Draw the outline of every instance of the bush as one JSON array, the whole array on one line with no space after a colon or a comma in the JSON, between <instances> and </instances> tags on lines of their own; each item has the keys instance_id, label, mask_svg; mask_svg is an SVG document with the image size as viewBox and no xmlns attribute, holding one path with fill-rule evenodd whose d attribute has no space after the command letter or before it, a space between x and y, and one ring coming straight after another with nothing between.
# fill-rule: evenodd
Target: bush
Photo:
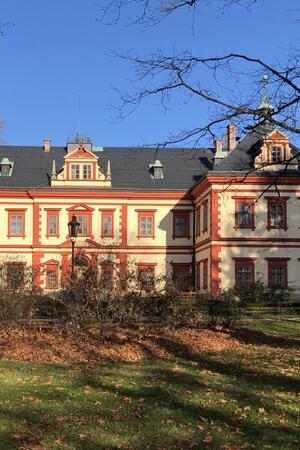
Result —
<instances>
[{"instance_id":1,"label":"bush","mask_svg":"<svg viewBox=\"0 0 300 450\"><path fill-rule=\"evenodd\" d=\"M208 299L206 305L206 322L209 327L215 329L234 329L238 324L243 314L242 310L243 310L240 300L237 298L233 289L228 289L230 290L225 291L218 297Z\"/></svg>"}]
</instances>

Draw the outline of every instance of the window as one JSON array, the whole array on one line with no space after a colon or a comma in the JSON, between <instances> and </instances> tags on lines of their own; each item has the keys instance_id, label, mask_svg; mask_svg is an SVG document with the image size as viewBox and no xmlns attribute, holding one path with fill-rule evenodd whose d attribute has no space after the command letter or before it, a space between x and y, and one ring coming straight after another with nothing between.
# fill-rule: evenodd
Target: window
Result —
<instances>
[{"instance_id":1,"label":"window","mask_svg":"<svg viewBox=\"0 0 300 450\"><path fill-rule=\"evenodd\" d=\"M235 259L235 285L238 286L245 286L245 285L250 283L254 283L254 268L255 260L250 258L243 258L239 259Z\"/></svg>"},{"instance_id":2,"label":"window","mask_svg":"<svg viewBox=\"0 0 300 450\"><path fill-rule=\"evenodd\" d=\"M148 237L155 238L154 231L154 215L156 211L157 210L137 210L138 214L138 239Z\"/></svg>"},{"instance_id":3,"label":"window","mask_svg":"<svg viewBox=\"0 0 300 450\"><path fill-rule=\"evenodd\" d=\"M80 165L78 164L72 164L71 167L71 178L74 179L80 179Z\"/></svg>"},{"instance_id":4,"label":"window","mask_svg":"<svg viewBox=\"0 0 300 450\"><path fill-rule=\"evenodd\" d=\"M78 235L85 236L87 236L89 233L89 216L85 215L77 215L76 218L80 225L78 232Z\"/></svg>"},{"instance_id":5,"label":"window","mask_svg":"<svg viewBox=\"0 0 300 450\"><path fill-rule=\"evenodd\" d=\"M188 211L173 211L173 239L176 238L190 238L190 212Z\"/></svg>"},{"instance_id":6,"label":"window","mask_svg":"<svg viewBox=\"0 0 300 450\"><path fill-rule=\"evenodd\" d=\"M153 264L148 264L146 265L138 265L138 285L139 289L147 291L152 290L155 288L155 265Z\"/></svg>"},{"instance_id":7,"label":"window","mask_svg":"<svg viewBox=\"0 0 300 450\"><path fill-rule=\"evenodd\" d=\"M2 164L1 167L1 175L4 176L9 176L10 174L11 166L7 164Z\"/></svg>"},{"instance_id":8,"label":"window","mask_svg":"<svg viewBox=\"0 0 300 450\"><path fill-rule=\"evenodd\" d=\"M254 229L254 204L255 198L236 198L235 201L235 227L236 229L241 228L249 228Z\"/></svg>"},{"instance_id":9,"label":"window","mask_svg":"<svg viewBox=\"0 0 300 450\"><path fill-rule=\"evenodd\" d=\"M277 163L277 162L281 161L282 158L281 153L281 147L277 146L273 146L271 150L271 160L273 163Z\"/></svg>"},{"instance_id":10,"label":"window","mask_svg":"<svg viewBox=\"0 0 300 450\"><path fill-rule=\"evenodd\" d=\"M49 209L51 210L47 210L47 237L54 237L52 236L58 237L59 235L59 210L53 210Z\"/></svg>"},{"instance_id":11,"label":"window","mask_svg":"<svg viewBox=\"0 0 300 450\"><path fill-rule=\"evenodd\" d=\"M287 259L268 259L268 284L271 285L282 287L287 287Z\"/></svg>"},{"instance_id":12,"label":"window","mask_svg":"<svg viewBox=\"0 0 300 450\"><path fill-rule=\"evenodd\" d=\"M180 264L174 263L173 266L173 281L176 288L181 291L190 291L192 286L191 271L191 265L189 264Z\"/></svg>"},{"instance_id":13,"label":"window","mask_svg":"<svg viewBox=\"0 0 300 450\"><path fill-rule=\"evenodd\" d=\"M200 207L196 209L196 236L199 236L200 235L201 223L201 211Z\"/></svg>"},{"instance_id":14,"label":"window","mask_svg":"<svg viewBox=\"0 0 300 450\"><path fill-rule=\"evenodd\" d=\"M206 200L203 204L203 216L202 227L202 231L205 232L208 230L208 201Z\"/></svg>"},{"instance_id":15,"label":"window","mask_svg":"<svg viewBox=\"0 0 300 450\"><path fill-rule=\"evenodd\" d=\"M92 165L90 164L86 165L83 165L83 179L91 179L92 177Z\"/></svg>"},{"instance_id":16,"label":"window","mask_svg":"<svg viewBox=\"0 0 300 450\"><path fill-rule=\"evenodd\" d=\"M25 275L25 264L22 262L10 262L6 264L6 268L7 286L9 289L13 289L13 290L24 287Z\"/></svg>"},{"instance_id":17,"label":"window","mask_svg":"<svg viewBox=\"0 0 300 450\"><path fill-rule=\"evenodd\" d=\"M58 287L58 263L55 263L53 260L53 262L46 264L46 289L57 289Z\"/></svg>"},{"instance_id":18,"label":"window","mask_svg":"<svg viewBox=\"0 0 300 450\"><path fill-rule=\"evenodd\" d=\"M8 212L8 237L25 237L25 215L26 209L17 209L15 210L7 210Z\"/></svg>"},{"instance_id":19,"label":"window","mask_svg":"<svg viewBox=\"0 0 300 450\"><path fill-rule=\"evenodd\" d=\"M113 237L114 235L114 211L102 211L102 223L101 236L104 237Z\"/></svg>"},{"instance_id":20,"label":"window","mask_svg":"<svg viewBox=\"0 0 300 450\"><path fill-rule=\"evenodd\" d=\"M267 228L269 229L273 228L282 229L286 229L287 227L286 212L286 199L280 198L278 199L268 199L268 224Z\"/></svg>"},{"instance_id":21,"label":"window","mask_svg":"<svg viewBox=\"0 0 300 450\"><path fill-rule=\"evenodd\" d=\"M208 287L208 260L203 260L202 273L202 285L203 289L207 289Z\"/></svg>"},{"instance_id":22,"label":"window","mask_svg":"<svg viewBox=\"0 0 300 450\"><path fill-rule=\"evenodd\" d=\"M195 277L196 275L195 285L197 292L200 288L200 262L198 262L197 261L196 266Z\"/></svg>"},{"instance_id":23,"label":"window","mask_svg":"<svg viewBox=\"0 0 300 450\"><path fill-rule=\"evenodd\" d=\"M101 285L106 289L112 289L113 285L113 265L109 262L107 263L103 263L101 266Z\"/></svg>"}]
</instances>

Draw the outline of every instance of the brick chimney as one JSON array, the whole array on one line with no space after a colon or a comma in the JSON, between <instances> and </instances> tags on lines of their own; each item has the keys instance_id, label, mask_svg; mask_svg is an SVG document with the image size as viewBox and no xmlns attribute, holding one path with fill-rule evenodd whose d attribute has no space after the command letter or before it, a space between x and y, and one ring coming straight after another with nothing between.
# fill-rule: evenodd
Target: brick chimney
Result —
<instances>
[{"instance_id":1,"label":"brick chimney","mask_svg":"<svg viewBox=\"0 0 300 450\"><path fill-rule=\"evenodd\" d=\"M47 138L46 137L43 141L44 151L48 153L49 151L50 153L51 147L51 139Z\"/></svg>"},{"instance_id":2,"label":"brick chimney","mask_svg":"<svg viewBox=\"0 0 300 450\"><path fill-rule=\"evenodd\" d=\"M215 142L215 151L218 152L222 152L222 140L220 139L216 139Z\"/></svg>"},{"instance_id":3,"label":"brick chimney","mask_svg":"<svg viewBox=\"0 0 300 450\"><path fill-rule=\"evenodd\" d=\"M236 126L232 124L227 126L227 149L228 151L232 151L236 146Z\"/></svg>"}]
</instances>

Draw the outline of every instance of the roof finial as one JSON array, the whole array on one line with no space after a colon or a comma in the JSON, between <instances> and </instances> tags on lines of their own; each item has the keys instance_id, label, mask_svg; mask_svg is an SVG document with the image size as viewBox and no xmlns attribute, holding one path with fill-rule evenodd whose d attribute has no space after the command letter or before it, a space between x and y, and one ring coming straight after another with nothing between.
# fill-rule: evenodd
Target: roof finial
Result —
<instances>
[{"instance_id":1,"label":"roof finial","mask_svg":"<svg viewBox=\"0 0 300 450\"><path fill-rule=\"evenodd\" d=\"M268 88L269 76L266 74L265 74L262 79L263 83L264 94L262 99L257 109L262 112L266 113L271 113L274 109L274 108L270 100L268 92Z\"/></svg>"},{"instance_id":2,"label":"roof finial","mask_svg":"<svg viewBox=\"0 0 300 450\"><path fill-rule=\"evenodd\" d=\"M56 163L55 158L52 163L52 166L51 179L54 180L56 179Z\"/></svg>"},{"instance_id":3,"label":"roof finial","mask_svg":"<svg viewBox=\"0 0 300 450\"><path fill-rule=\"evenodd\" d=\"M106 179L108 181L112 180L111 179L111 171L110 160L108 160L107 163Z\"/></svg>"}]
</instances>

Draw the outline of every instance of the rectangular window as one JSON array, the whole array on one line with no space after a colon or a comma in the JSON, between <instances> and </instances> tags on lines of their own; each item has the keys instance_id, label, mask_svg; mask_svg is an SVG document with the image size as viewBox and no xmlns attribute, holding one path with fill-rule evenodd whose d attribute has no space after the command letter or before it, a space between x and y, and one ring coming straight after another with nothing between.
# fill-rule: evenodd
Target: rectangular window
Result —
<instances>
[{"instance_id":1,"label":"rectangular window","mask_svg":"<svg viewBox=\"0 0 300 450\"><path fill-rule=\"evenodd\" d=\"M197 292L200 288L200 262L198 262L197 261L196 266L195 277L196 275L195 285Z\"/></svg>"},{"instance_id":2,"label":"rectangular window","mask_svg":"<svg viewBox=\"0 0 300 450\"><path fill-rule=\"evenodd\" d=\"M10 175L11 167L9 164L2 164L1 167L1 172L2 176L8 176Z\"/></svg>"},{"instance_id":3,"label":"rectangular window","mask_svg":"<svg viewBox=\"0 0 300 450\"><path fill-rule=\"evenodd\" d=\"M56 264L48 264L50 265L46 265L46 289L57 289L58 287L58 265Z\"/></svg>"},{"instance_id":4,"label":"rectangular window","mask_svg":"<svg viewBox=\"0 0 300 450\"><path fill-rule=\"evenodd\" d=\"M141 211L136 210L138 213L138 239L140 238L149 237L153 238L155 237L154 232L154 215L156 211L157 210L142 210L144 211L140 210Z\"/></svg>"},{"instance_id":5,"label":"rectangular window","mask_svg":"<svg viewBox=\"0 0 300 450\"><path fill-rule=\"evenodd\" d=\"M76 216L78 223L79 221L80 225L78 232L78 235L85 236L87 236L89 233L89 217L86 215L78 215Z\"/></svg>"},{"instance_id":6,"label":"rectangular window","mask_svg":"<svg viewBox=\"0 0 300 450\"><path fill-rule=\"evenodd\" d=\"M196 209L196 236L199 236L200 235L201 225L201 209L200 207Z\"/></svg>"},{"instance_id":7,"label":"rectangular window","mask_svg":"<svg viewBox=\"0 0 300 450\"><path fill-rule=\"evenodd\" d=\"M243 228L249 228L254 229L254 204L255 198L235 198L235 227L236 229Z\"/></svg>"},{"instance_id":8,"label":"rectangular window","mask_svg":"<svg viewBox=\"0 0 300 450\"><path fill-rule=\"evenodd\" d=\"M80 165L78 164L71 164L71 178L74 179L80 179Z\"/></svg>"},{"instance_id":9,"label":"rectangular window","mask_svg":"<svg viewBox=\"0 0 300 450\"><path fill-rule=\"evenodd\" d=\"M270 229L274 228L279 229L286 229L287 227L286 201L285 199L268 199L268 224L267 228Z\"/></svg>"},{"instance_id":10,"label":"rectangular window","mask_svg":"<svg viewBox=\"0 0 300 450\"><path fill-rule=\"evenodd\" d=\"M113 285L113 265L109 264L102 264L101 269L101 284L103 288L108 289L112 289Z\"/></svg>"},{"instance_id":11,"label":"rectangular window","mask_svg":"<svg viewBox=\"0 0 300 450\"><path fill-rule=\"evenodd\" d=\"M16 210L11 209L7 209L8 213L8 237L25 237L25 215L26 209L14 209Z\"/></svg>"},{"instance_id":12,"label":"rectangular window","mask_svg":"<svg viewBox=\"0 0 300 450\"><path fill-rule=\"evenodd\" d=\"M173 239L176 238L190 238L190 212L188 211L173 211Z\"/></svg>"},{"instance_id":13,"label":"rectangular window","mask_svg":"<svg viewBox=\"0 0 300 450\"><path fill-rule=\"evenodd\" d=\"M238 286L244 286L250 283L254 283L254 268L255 262L253 259L247 258L243 258L239 259L235 259L235 285Z\"/></svg>"},{"instance_id":14,"label":"rectangular window","mask_svg":"<svg viewBox=\"0 0 300 450\"><path fill-rule=\"evenodd\" d=\"M282 287L287 287L287 259L268 259L268 284L270 285Z\"/></svg>"},{"instance_id":15,"label":"rectangular window","mask_svg":"<svg viewBox=\"0 0 300 450\"><path fill-rule=\"evenodd\" d=\"M47 210L47 236L59 236L59 210Z\"/></svg>"},{"instance_id":16,"label":"rectangular window","mask_svg":"<svg viewBox=\"0 0 300 450\"><path fill-rule=\"evenodd\" d=\"M204 260L202 266L202 285L203 289L207 289L208 287L208 260Z\"/></svg>"},{"instance_id":17,"label":"rectangular window","mask_svg":"<svg viewBox=\"0 0 300 450\"><path fill-rule=\"evenodd\" d=\"M173 281L175 286L179 291L183 291L186 292L191 290L192 288L191 269L191 265L189 264L182 264L178 263L178 264L174 263L173 266Z\"/></svg>"},{"instance_id":18,"label":"rectangular window","mask_svg":"<svg viewBox=\"0 0 300 450\"><path fill-rule=\"evenodd\" d=\"M277 146L273 146L271 150L271 161L274 163L280 162L282 159L281 151L281 147Z\"/></svg>"},{"instance_id":19,"label":"rectangular window","mask_svg":"<svg viewBox=\"0 0 300 450\"><path fill-rule=\"evenodd\" d=\"M83 165L83 179L91 179L92 177L92 165L90 164L86 165Z\"/></svg>"},{"instance_id":20,"label":"rectangular window","mask_svg":"<svg viewBox=\"0 0 300 450\"><path fill-rule=\"evenodd\" d=\"M6 268L7 286L9 289L13 289L13 290L24 287L25 277L25 264L21 262L10 262L6 264Z\"/></svg>"},{"instance_id":21,"label":"rectangular window","mask_svg":"<svg viewBox=\"0 0 300 450\"><path fill-rule=\"evenodd\" d=\"M152 290L154 289L155 285L155 266L153 265L138 265L138 283L139 289L147 291Z\"/></svg>"},{"instance_id":22,"label":"rectangular window","mask_svg":"<svg viewBox=\"0 0 300 450\"><path fill-rule=\"evenodd\" d=\"M205 232L208 230L208 201L206 200L203 204L203 210L202 231Z\"/></svg>"}]
</instances>

